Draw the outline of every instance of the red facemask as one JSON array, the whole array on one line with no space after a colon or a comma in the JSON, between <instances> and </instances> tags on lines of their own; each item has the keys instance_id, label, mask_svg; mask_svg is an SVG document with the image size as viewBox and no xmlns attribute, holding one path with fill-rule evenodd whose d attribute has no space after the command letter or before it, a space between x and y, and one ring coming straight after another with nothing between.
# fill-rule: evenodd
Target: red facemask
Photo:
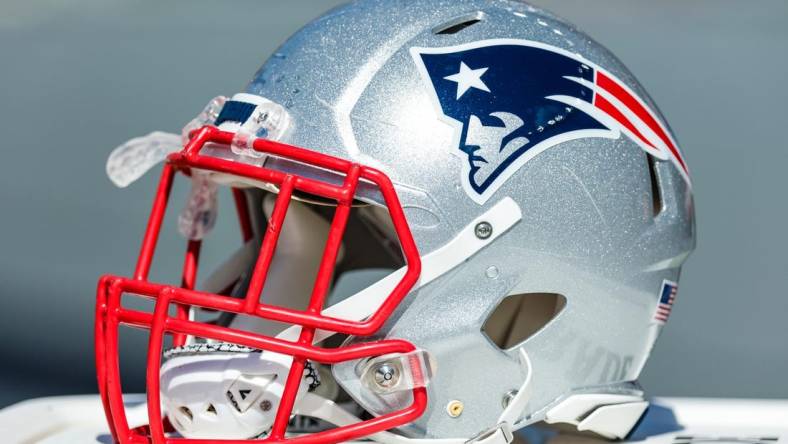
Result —
<instances>
[{"instance_id":1,"label":"red facemask","mask_svg":"<svg viewBox=\"0 0 788 444\"><path fill-rule=\"evenodd\" d=\"M424 386L413 388L413 403L406 408L364 421L317 433L290 438L285 438L299 386L307 361L330 364L396 353L403 354L416 350L413 344L400 340L380 340L328 349L313 345L317 330L363 337L375 334L419 279L421 266L420 257L392 183L384 173L372 168L304 149L264 139L256 139L249 145L255 152L304 164L340 175L343 183L338 185L272 169L201 154L204 144L229 149L235 134L208 125L192 132L191 138L182 151L169 155L165 164L133 277L103 276L98 283L95 334L96 364L100 392L113 437L121 443L142 442L248 442L244 441L193 440L169 437L171 430L162 414L160 394L160 370L165 337L171 336L174 347L184 345L188 336L229 343L290 356L292 362L272 428L263 441L275 442L290 441L320 443L353 440L412 422L422 414L428 404ZM194 290L202 241L190 239L185 257L181 287L149 282L148 276L175 174L179 171L188 174L194 169L226 174L270 185L279 190L245 298L237 298ZM403 277L374 313L362 321L345 320L322 314L351 207L360 183L377 189L389 213L407 265ZM336 208L306 311L265 304L263 290L282 227L293 193L306 193L334 202ZM146 383L149 427L131 429L127 420L120 383L118 332L120 324L149 330ZM190 307L255 317L301 327L298 340L291 341L189 319ZM149 298L155 302L153 313L123 308L123 298ZM243 205L237 205L241 227L246 239L251 239L248 213ZM234 189L237 202L242 193Z\"/></svg>"}]
</instances>

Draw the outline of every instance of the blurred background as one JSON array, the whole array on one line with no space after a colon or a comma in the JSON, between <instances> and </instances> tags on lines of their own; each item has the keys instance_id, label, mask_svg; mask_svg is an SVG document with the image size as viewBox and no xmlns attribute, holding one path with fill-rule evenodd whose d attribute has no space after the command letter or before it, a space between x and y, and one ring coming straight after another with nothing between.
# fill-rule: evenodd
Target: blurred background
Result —
<instances>
[{"instance_id":1,"label":"blurred background","mask_svg":"<svg viewBox=\"0 0 788 444\"><path fill-rule=\"evenodd\" d=\"M100 273L131 273L156 183L154 173L123 191L112 186L103 169L109 151L123 141L156 130L177 131L215 95L239 92L258 67L290 33L341 1L254 1L214 2L189 0L126 2L98 0L44 1L2 0L0 6L0 134L0 336L3 342L0 364L0 407L34 396L95 392L92 337L95 282ZM537 4L567 18L617 54L637 76L671 122L692 170L698 215L698 249L685 268L681 290L671 318L641 381L651 395L788 398L788 292L786 168L788 161L785 133L788 122L788 3L784 0L533 0ZM204 255L209 261L240 242L233 218L223 218ZM123 366L144 365L144 337L129 336ZM159 256L181 255L185 243L175 235L164 237ZM153 278L177 276L181 261L156 263ZM126 391L143 391L141 371L127 380ZM222 196L223 210L232 211L229 196ZM185 187L175 187L175 203L186 192Z\"/></svg>"}]
</instances>

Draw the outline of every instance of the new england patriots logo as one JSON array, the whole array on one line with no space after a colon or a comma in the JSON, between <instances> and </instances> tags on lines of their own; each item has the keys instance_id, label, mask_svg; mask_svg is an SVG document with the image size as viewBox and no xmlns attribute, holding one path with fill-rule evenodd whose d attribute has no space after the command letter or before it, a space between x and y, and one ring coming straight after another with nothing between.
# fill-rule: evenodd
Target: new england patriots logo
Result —
<instances>
[{"instance_id":1,"label":"new england patriots logo","mask_svg":"<svg viewBox=\"0 0 788 444\"><path fill-rule=\"evenodd\" d=\"M433 92L433 102L443 119L455 127L455 142L459 151L468 157L462 175L466 193L481 205L513 174L530 159L547 149L565 141L590 137L619 138L622 133L635 142L649 154L663 160L670 159L689 183L689 177L685 163L669 131L652 110L625 84L601 68L580 56L558 48L536 42L508 39L497 39L444 48L411 48L411 53L423 77Z\"/></svg>"}]
</instances>

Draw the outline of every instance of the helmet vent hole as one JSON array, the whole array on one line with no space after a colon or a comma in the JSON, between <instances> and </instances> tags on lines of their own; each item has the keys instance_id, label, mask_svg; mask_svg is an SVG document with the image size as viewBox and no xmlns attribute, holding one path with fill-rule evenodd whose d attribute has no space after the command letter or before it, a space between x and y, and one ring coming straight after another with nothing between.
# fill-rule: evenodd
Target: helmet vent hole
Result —
<instances>
[{"instance_id":1,"label":"helmet vent hole","mask_svg":"<svg viewBox=\"0 0 788 444\"><path fill-rule=\"evenodd\" d=\"M212 404L208 404L207 408L206 409L206 413L208 413L212 415L217 415L217 412L215 406Z\"/></svg>"},{"instance_id":2,"label":"helmet vent hole","mask_svg":"<svg viewBox=\"0 0 788 444\"><path fill-rule=\"evenodd\" d=\"M434 35L450 35L455 34L483 20L484 14L480 11L456 17L432 29Z\"/></svg>"},{"instance_id":3,"label":"helmet vent hole","mask_svg":"<svg viewBox=\"0 0 788 444\"><path fill-rule=\"evenodd\" d=\"M483 332L499 349L506 350L519 345L540 331L552 320L556 318L566 305L566 298L560 294L550 293L526 293L507 296L502 300L489 316L481 328Z\"/></svg>"},{"instance_id":4,"label":"helmet vent hole","mask_svg":"<svg viewBox=\"0 0 788 444\"><path fill-rule=\"evenodd\" d=\"M180 406L179 409L180 413L190 421L194 420L193 419L193 415L191 411L188 407L184 406Z\"/></svg>"},{"instance_id":5,"label":"helmet vent hole","mask_svg":"<svg viewBox=\"0 0 788 444\"><path fill-rule=\"evenodd\" d=\"M653 216L655 217L660 214L664 206L661 193L659 179L657 173L657 164L656 166L657 159L653 156L647 154L646 156L649 170L651 190Z\"/></svg>"}]
</instances>

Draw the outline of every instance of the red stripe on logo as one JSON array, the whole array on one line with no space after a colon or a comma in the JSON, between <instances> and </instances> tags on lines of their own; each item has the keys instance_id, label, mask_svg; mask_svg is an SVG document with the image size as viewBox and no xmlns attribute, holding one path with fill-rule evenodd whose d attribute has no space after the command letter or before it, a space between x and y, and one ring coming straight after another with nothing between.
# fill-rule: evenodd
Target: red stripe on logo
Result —
<instances>
[{"instance_id":1,"label":"red stripe on logo","mask_svg":"<svg viewBox=\"0 0 788 444\"><path fill-rule=\"evenodd\" d=\"M684 171L688 173L686 165L681 155L662 125L655 119L650 111L646 108L631 94L614 80L607 76L601 72L597 72L597 85L610 93L636 114L640 119L650 127L665 144L679 163ZM597 93L596 97L600 97Z\"/></svg>"},{"instance_id":2,"label":"red stripe on logo","mask_svg":"<svg viewBox=\"0 0 788 444\"><path fill-rule=\"evenodd\" d=\"M655 150L657 150L636 128L626 117L626 116L615 107L607 100L599 94L595 94L594 105L627 128L631 132L646 145Z\"/></svg>"}]
</instances>

